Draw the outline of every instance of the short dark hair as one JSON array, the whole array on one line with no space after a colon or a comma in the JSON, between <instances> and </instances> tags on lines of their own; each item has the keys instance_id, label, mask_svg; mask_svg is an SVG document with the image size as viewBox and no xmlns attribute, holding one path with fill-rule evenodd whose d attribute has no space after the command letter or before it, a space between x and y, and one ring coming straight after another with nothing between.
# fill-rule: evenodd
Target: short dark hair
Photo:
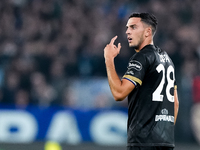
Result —
<instances>
[{"instance_id":1,"label":"short dark hair","mask_svg":"<svg viewBox=\"0 0 200 150\"><path fill-rule=\"evenodd\" d=\"M129 19L133 17L141 18L141 21L147 24L148 25L150 25L152 29L152 34L154 35L156 31L158 22L156 18L153 14L147 13L139 13L136 12L132 13L129 17Z\"/></svg>"}]
</instances>

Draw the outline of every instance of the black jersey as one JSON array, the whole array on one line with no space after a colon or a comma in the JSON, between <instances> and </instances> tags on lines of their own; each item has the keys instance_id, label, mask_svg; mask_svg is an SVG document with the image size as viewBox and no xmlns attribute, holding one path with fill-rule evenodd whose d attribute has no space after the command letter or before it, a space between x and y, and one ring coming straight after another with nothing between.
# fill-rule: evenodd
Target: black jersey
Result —
<instances>
[{"instance_id":1,"label":"black jersey","mask_svg":"<svg viewBox=\"0 0 200 150\"><path fill-rule=\"evenodd\" d=\"M127 71L123 77L125 79L137 84L134 90L129 94L128 99L128 135L128 146L167 146L174 147L174 96L175 78L174 65L172 61L169 57L166 52L155 46L151 45L147 45L139 52L133 55L130 60Z\"/></svg>"}]
</instances>

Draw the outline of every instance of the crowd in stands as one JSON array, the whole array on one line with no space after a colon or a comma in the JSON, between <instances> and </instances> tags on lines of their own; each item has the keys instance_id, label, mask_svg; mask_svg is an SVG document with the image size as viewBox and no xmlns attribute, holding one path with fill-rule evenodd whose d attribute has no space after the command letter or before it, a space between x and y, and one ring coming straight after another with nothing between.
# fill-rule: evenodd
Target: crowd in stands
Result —
<instances>
[{"instance_id":1,"label":"crowd in stands","mask_svg":"<svg viewBox=\"0 0 200 150\"><path fill-rule=\"evenodd\" d=\"M168 52L174 62L176 69L176 77L181 86L183 93L190 92L193 78L199 74L200 36L199 27L200 29L200 8L200 0L191 0L167 0L163 1L157 0L59 0L1 0L0 3L0 103L9 104L9 103L24 106L31 104L44 106L57 105L61 105L70 106L70 100L68 100L70 93L70 81L73 79L103 77L106 77L106 73L103 53L103 49L113 36L118 35L117 41L123 45L120 54L115 60L118 73L121 77L125 71L129 59L134 52L128 45L125 32L127 19L132 12L149 12L154 14L158 19L158 29L154 39L155 44ZM185 95L186 105L191 103L190 95Z\"/></svg>"}]
</instances>

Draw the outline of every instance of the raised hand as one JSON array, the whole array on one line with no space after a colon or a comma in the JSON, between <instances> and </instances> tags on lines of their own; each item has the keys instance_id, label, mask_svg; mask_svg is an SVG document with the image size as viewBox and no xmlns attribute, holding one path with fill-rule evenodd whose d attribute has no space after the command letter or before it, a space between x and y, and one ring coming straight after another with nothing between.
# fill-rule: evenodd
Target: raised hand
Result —
<instances>
[{"instance_id":1,"label":"raised hand","mask_svg":"<svg viewBox=\"0 0 200 150\"><path fill-rule=\"evenodd\" d=\"M119 53L121 48L121 44L119 42L117 46L115 45L114 44L114 43L117 38L117 36L116 36L112 38L109 44L108 43L104 49L104 58L107 59L114 59Z\"/></svg>"}]
</instances>

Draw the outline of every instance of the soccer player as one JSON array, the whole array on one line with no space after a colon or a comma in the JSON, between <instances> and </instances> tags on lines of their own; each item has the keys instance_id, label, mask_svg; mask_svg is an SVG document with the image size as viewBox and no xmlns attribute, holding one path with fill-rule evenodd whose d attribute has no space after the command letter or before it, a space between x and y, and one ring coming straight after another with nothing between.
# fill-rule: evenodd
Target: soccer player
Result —
<instances>
[{"instance_id":1,"label":"soccer player","mask_svg":"<svg viewBox=\"0 0 200 150\"><path fill-rule=\"evenodd\" d=\"M130 58L127 70L121 80L118 75L115 68L114 59L119 53L121 48L121 44L115 45L114 43L117 37L112 38L109 44L104 49L104 55L109 85L114 98L117 101L123 101L128 95L128 107L127 150L170 150L174 149L174 127L178 112L179 103L177 93L177 89L175 77L174 64L165 51L154 45L153 40L157 26L157 20L154 15L147 13L132 13L130 16L126 25L127 28L126 33L129 45L135 49L136 53Z\"/></svg>"}]
</instances>

